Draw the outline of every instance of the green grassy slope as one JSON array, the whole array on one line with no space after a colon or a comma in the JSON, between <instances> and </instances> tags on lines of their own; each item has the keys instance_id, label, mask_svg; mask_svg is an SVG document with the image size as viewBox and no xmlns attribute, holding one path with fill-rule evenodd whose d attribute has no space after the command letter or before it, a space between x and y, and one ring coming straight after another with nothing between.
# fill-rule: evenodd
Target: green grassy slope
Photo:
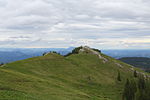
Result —
<instances>
[{"instance_id":1,"label":"green grassy slope","mask_svg":"<svg viewBox=\"0 0 150 100\"><path fill-rule=\"evenodd\" d=\"M127 78L133 78L133 73L130 66L120 61L114 59L105 55L101 55L109 60L105 63L95 55L91 54L87 54L83 53L70 55L71 56L65 57L61 56L54 53L49 54L41 57L36 57L28 59L7 64L0 67L0 100L121 100L121 96L124 84ZM120 82L117 81L117 75L119 70L120 72L122 81Z\"/></svg>"}]
</instances>

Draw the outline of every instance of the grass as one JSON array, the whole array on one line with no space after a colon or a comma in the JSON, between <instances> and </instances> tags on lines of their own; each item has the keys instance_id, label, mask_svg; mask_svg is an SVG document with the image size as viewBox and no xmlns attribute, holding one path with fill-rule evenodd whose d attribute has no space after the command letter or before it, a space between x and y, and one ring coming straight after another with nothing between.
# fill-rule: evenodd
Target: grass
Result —
<instances>
[{"instance_id":1,"label":"grass","mask_svg":"<svg viewBox=\"0 0 150 100\"><path fill-rule=\"evenodd\" d=\"M102 56L106 58L107 58L109 62L103 63L104 62L95 55L89 54L82 54L84 53L69 55L71 56L65 57L61 56L54 53L51 53L45 56L30 58L28 59L7 64L0 67L0 100L120 100L123 89L123 87L127 78L133 78L133 73L134 72L130 71L131 66L120 61L114 59L105 55ZM119 70L120 72L122 81L120 82L117 81L117 75ZM124 67L122 68L115 64L118 63L120 64Z\"/></svg>"}]
</instances>

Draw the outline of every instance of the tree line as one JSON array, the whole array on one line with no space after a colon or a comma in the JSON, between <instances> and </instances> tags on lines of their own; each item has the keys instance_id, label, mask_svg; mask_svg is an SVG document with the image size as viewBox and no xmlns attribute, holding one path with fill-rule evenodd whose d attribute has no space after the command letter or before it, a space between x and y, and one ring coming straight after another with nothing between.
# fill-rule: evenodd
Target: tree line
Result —
<instances>
[{"instance_id":1,"label":"tree line","mask_svg":"<svg viewBox=\"0 0 150 100\"><path fill-rule=\"evenodd\" d=\"M135 72L134 70L133 76L136 78L132 79L127 79L125 84L122 96L122 100L150 100L150 82L149 77L144 76L146 75L141 74L137 74L136 70ZM121 81L121 79L120 72L118 72L117 80L120 81Z\"/></svg>"}]
</instances>

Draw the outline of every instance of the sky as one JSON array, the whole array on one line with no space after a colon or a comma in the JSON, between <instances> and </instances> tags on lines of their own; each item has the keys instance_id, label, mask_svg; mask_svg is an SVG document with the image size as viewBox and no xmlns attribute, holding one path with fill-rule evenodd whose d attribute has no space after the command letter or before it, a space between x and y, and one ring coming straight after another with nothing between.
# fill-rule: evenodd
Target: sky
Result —
<instances>
[{"instance_id":1,"label":"sky","mask_svg":"<svg viewBox=\"0 0 150 100\"><path fill-rule=\"evenodd\" d=\"M150 49L150 0L0 0L0 48L6 47L19 48L60 48L73 47L82 45L86 45L97 48L102 49Z\"/></svg>"}]
</instances>

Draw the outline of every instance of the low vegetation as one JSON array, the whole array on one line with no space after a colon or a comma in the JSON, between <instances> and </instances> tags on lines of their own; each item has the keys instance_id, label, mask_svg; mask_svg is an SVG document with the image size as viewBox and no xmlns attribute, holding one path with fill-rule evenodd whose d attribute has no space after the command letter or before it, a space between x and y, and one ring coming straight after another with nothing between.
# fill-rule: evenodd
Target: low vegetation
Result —
<instances>
[{"instance_id":1,"label":"low vegetation","mask_svg":"<svg viewBox=\"0 0 150 100\"><path fill-rule=\"evenodd\" d=\"M107 60L107 62L103 62L103 59L100 59L98 56L91 53L87 53L77 52L82 48L80 47L74 50L70 55L64 57L56 53L48 53L43 56L31 58L24 60L14 62L3 65L3 67L0 67L0 99L3 100L122 100L122 98L126 99L128 95L126 92L127 91L126 87L130 87L131 80L135 80L136 85L138 81L138 77L134 77L134 70L137 70L137 76L144 74L146 78L150 75L144 72L139 69L133 67L120 61L107 56L99 52L101 56ZM134 91L135 97L141 96L139 88L136 93ZM150 89L145 87L144 93ZM142 100L148 100L146 99L139 99ZM146 84L150 84L147 81ZM128 82L126 81L128 77ZM126 86L125 85L126 82Z\"/></svg>"}]
</instances>

